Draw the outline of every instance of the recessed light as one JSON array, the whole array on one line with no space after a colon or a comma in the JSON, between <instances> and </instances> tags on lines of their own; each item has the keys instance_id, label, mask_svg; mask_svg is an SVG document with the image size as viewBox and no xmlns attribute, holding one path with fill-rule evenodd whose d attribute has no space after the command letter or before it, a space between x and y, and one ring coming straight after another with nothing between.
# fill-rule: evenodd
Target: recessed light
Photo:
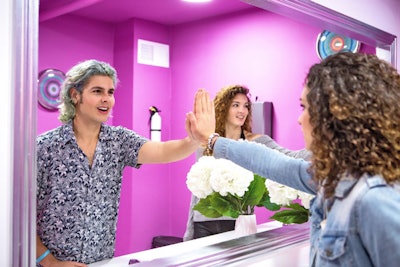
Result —
<instances>
[{"instance_id":1,"label":"recessed light","mask_svg":"<svg viewBox=\"0 0 400 267\"><path fill-rule=\"evenodd\" d=\"M213 0L181 0L185 2L198 3L210 2Z\"/></svg>"}]
</instances>

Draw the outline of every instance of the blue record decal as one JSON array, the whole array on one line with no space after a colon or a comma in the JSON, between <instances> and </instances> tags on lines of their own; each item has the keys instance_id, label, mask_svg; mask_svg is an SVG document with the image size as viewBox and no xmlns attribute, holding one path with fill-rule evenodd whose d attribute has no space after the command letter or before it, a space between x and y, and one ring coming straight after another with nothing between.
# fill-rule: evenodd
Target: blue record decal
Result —
<instances>
[{"instance_id":1,"label":"blue record decal","mask_svg":"<svg viewBox=\"0 0 400 267\"><path fill-rule=\"evenodd\" d=\"M58 108L59 104L61 103L60 100L61 86L65 79L65 75L62 71L54 69L47 69L40 72L38 82L38 100L41 105L47 109L53 110Z\"/></svg>"},{"instance_id":2,"label":"blue record decal","mask_svg":"<svg viewBox=\"0 0 400 267\"><path fill-rule=\"evenodd\" d=\"M359 41L350 38L345 36L341 35L325 30L318 35L316 46L317 52L320 59L323 59L329 56L337 53L346 51L355 53L359 51L359 47L360 45Z\"/></svg>"}]
</instances>

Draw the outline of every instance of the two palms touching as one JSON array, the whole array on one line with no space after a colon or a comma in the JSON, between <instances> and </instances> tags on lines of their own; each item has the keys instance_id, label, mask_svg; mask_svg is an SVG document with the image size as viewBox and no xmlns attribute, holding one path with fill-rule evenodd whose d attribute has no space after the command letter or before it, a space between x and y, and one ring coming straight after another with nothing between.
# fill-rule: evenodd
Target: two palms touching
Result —
<instances>
[{"instance_id":1,"label":"two palms touching","mask_svg":"<svg viewBox=\"0 0 400 267\"><path fill-rule=\"evenodd\" d=\"M203 145L207 145L207 140L210 134L215 132L215 115L214 104L210 97L208 92L203 89L199 89L196 93L194 102L194 106L193 111L186 114L186 130L190 138L199 142Z\"/></svg>"}]
</instances>

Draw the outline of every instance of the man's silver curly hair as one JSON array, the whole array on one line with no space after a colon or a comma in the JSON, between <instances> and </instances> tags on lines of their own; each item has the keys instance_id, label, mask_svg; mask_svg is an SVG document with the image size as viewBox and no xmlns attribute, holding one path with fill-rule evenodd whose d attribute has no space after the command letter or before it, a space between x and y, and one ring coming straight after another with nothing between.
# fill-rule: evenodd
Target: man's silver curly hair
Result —
<instances>
[{"instance_id":1,"label":"man's silver curly hair","mask_svg":"<svg viewBox=\"0 0 400 267\"><path fill-rule=\"evenodd\" d=\"M95 60L92 59L81 62L74 66L67 72L65 81L63 82L61 90L61 103L59 107L60 114L59 116L59 120L64 123L72 120L75 116L75 106L71 98L70 92L73 87L81 94L85 86L89 81L92 76L101 75L110 77L113 81L115 88L117 87L118 80L116 70L108 63Z\"/></svg>"}]
</instances>

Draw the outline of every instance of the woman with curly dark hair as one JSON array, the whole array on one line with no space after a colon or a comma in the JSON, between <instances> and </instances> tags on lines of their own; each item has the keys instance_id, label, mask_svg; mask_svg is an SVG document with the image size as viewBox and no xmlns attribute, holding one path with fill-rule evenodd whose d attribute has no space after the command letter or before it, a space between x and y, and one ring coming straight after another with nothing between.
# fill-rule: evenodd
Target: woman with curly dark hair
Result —
<instances>
[{"instance_id":1,"label":"woman with curly dark hair","mask_svg":"<svg viewBox=\"0 0 400 267\"><path fill-rule=\"evenodd\" d=\"M312 133L312 141L309 148L313 153L312 169L314 170L314 179L319 182L323 182L326 196L331 198L341 177L348 173L357 178L365 174L373 175L380 174L387 182L392 183L400 178L400 76L394 68L373 56L342 54L312 67L308 75L306 85L308 89L303 92L302 101L307 108L313 129Z\"/></svg>"},{"instance_id":2,"label":"woman with curly dark hair","mask_svg":"<svg viewBox=\"0 0 400 267\"><path fill-rule=\"evenodd\" d=\"M252 103L250 99L250 93L247 87L240 85L233 85L222 88L217 94L214 99L216 123L216 132L225 137L237 140L241 138L244 139L251 140L261 135L252 133ZM234 114L241 104L241 101L245 111L243 112ZM236 124L241 127L231 127ZM232 121L239 120L239 124ZM236 128L236 131L231 131L232 128Z\"/></svg>"},{"instance_id":3,"label":"woman with curly dark hair","mask_svg":"<svg viewBox=\"0 0 400 267\"><path fill-rule=\"evenodd\" d=\"M212 126L207 132L193 133L204 141L212 136L209 146L213 151L215 157L222 157L231 160L239 165L285 185L316 195L311 204L310 266L398 266L400 259L400 240L397 234L400 230L400 75L391 65L374 55L343 52L330 56L310 68L300 100L303 111L298 120L302 128L306 146L312 153L311 162L290 158L265 147L245 142L237 142L212 135Z\"/></svg>"},{"instance_id":4,"label":"woman with curly dark hair","mask_svg":"<svg viewBox=\"0 0 400 267\"><path fill-rule=\"evenodd\" d=\"M244 140L255 141L262 135L252 133L252 104L248 87L240 85L231 85L225 87L218 91L214 99L216 127L216 133L224 137L235 140L243 139ZM235 219L229 217L209 218L192 209L197 204L199 200L196 196L192 195L186 232L183 238L185 241L224 232L234 230L235 226ZM199 149L196 155L198 159L203 155L209 155L209 150Z\"/></svg>"}]
</instances>

